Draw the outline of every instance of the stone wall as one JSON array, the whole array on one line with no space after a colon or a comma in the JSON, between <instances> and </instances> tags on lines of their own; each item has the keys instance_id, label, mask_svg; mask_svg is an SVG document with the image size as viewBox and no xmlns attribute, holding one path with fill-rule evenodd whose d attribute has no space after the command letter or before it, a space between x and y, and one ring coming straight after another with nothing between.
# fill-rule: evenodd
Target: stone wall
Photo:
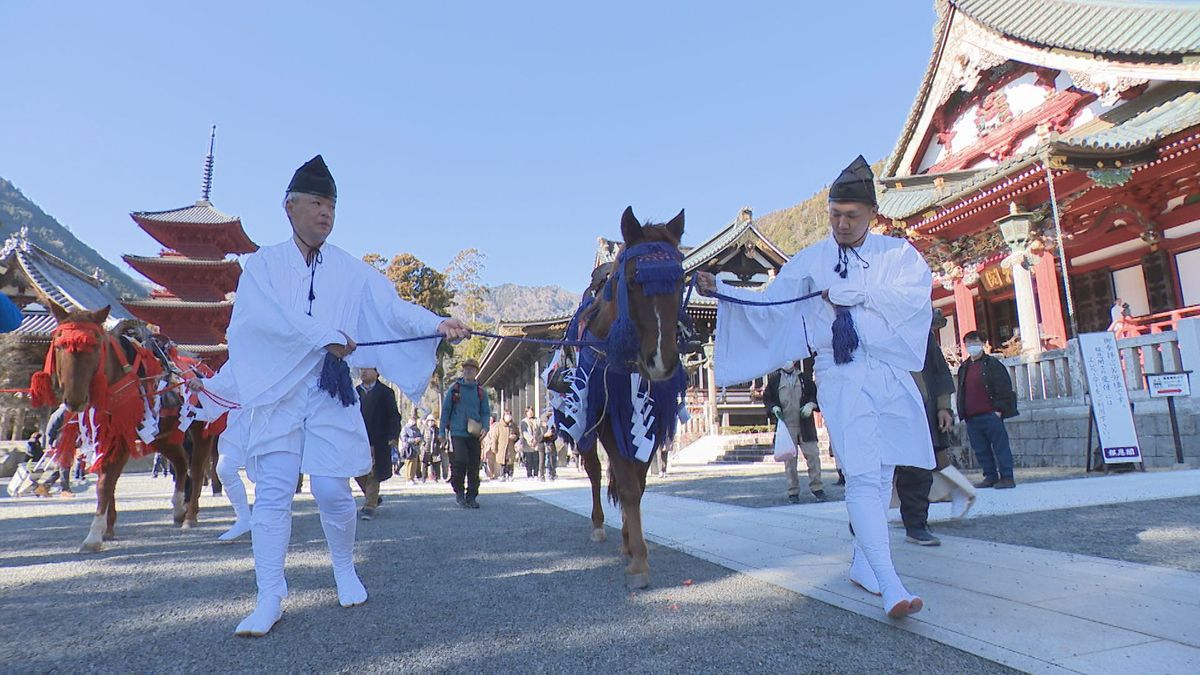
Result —
<instances>
[{"instance_id":1,"label":"stone wall","mask_svg":"<svg viewBox=\"0 0 1200 675\"><path fill-rule=\"evenodd\" d=\"M1086 465L1086 448L1088 431L1088 406L1064 404L1056 406L1040 406L1022 410L1021 416L1005 421L1011 440L1016 467L1039 467L1050 466L1081 467ZM1162 400L1142 400L1134 402L1134 419L1145 464L1149 468L1170 467L1175 465L1175 449L1166 402ZM1196 407L1185 401L1177 404L1177 415L1185 464L1200 467L1200 435L1197 428ZM1092 446L1098 446L1098 439L1093 433Z\"/></svg>"}]
</instances>

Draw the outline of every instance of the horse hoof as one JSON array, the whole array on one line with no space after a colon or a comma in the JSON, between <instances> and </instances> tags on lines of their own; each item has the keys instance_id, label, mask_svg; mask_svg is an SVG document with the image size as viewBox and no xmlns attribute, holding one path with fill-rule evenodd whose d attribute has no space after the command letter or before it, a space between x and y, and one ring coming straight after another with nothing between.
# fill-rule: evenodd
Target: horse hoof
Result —
<instances>
[{"instance_id":1,"label":"horse hoof","mask_svg":"<svg viewBox=\"0 0 1200 675\"><path fill-rule=\"evenodd\" d=\"M102 550L102 542L85 542L81 546L79 550L80 553L96 553Z\"/></svg>"},{"instance_id":2,"label":"horse hoof","mask_svg":"<svg viewBox=\"0 0 1200 675\"><path fill-rule=\"evenodd\" d=\"M102 536L103 541L114 541L116 538L114 533L108 532Z\"/></svg>"},{"instance_id":3,"label":"horse hoof","mask_svg":"<svg viewBox=\"0 0 1200 675\"><path fill-rule=\"evenodd\" d=\"M185 530L189 530L193 528L197 527L197 523L194 521L186 520L181 523L180 527Z\"/></svg>"},{"instance_id":4,"label":"horse hoof","mask_svg":"<svg viewBox=\"0 0 1200 675\"><path fill-rule=\"evenodd\" d=\"M630 590L636 590L648 588L650 584L648 573L639 573L637 574L627 574L626 579L626 587Z\"/></svg>"},{"instance_id":5,"label":"horse hoof","mask_svg":"<svg viewBox=\"0 0 1200 675\"><path fill-rule=\"evenodd\" d=\"M601 543L606 541L606 533L603 527L593 529L590 536L591 541L597 543Z\"/></svg>"}]
</instances>

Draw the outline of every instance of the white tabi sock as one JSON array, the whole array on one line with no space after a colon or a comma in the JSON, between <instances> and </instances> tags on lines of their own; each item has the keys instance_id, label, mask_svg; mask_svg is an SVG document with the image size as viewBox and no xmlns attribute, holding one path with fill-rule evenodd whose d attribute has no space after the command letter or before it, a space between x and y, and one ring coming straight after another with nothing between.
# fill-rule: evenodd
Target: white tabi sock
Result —
<instances>
[{"instance_id":1,"label":"white tabi sock","mask_svg":"<svg viewBox=\"0 0 1200 675\"><path fill-rule=\"evenodd\" d=\"M251 531L251 508L248 501L247 492L237 467L233 461L227 461L227 456L223 455L218 460L216 471L223 485L223 491L230 502L235 514L236 520L229 530L219 536L218 541L233 541Z\"/></svg>"},{"instance_id":2,"label":"white tabi sock","mask_svg":"<svg viewBox=\"0 0 1200 675\"><path fill-rule=\"evenodd\" d=\"M275 596L259 597L255 611L241 621L235 630L235 635L253 637L260 637L266 635L282 616L281 599Z\"/></svg>"},{"instance_id":3,"label":"white tabi sock","mask_svg":"<svg viewBox=\"0 0 1200 675\"><path fill-rule=\"evenodd\" d=\"M852 561L849 570L849 580L873 595L881 595L878 581L866 558L865 554L856 541L853 547Z\"/></svg>"},{"instance_id":4,"label":"white tabi sock","mask_svg":"<svg viewBox=\"0 0 1200 675\"><path fill-rule=\"evenodd\" d=\"M913 599L896 573L891 558L883 488L890 489L894 467L886 466L878 473L847 475L846 498L847 510L854 529L856 540L877 580L883 599L883 610L889 613L903 602L906 606Z\"/></svg>"},{"instance_id":5,"label":"white tabi sock","mask_svg":"<svg viewBox=\"0 0 1200 675\"><path fill-rule=\"evenodd\" d=\"M321 523L327 540L340 604L344 607L350 607L364 603L369 595L354 569L353 552L357 524L354 500L347 480L320 476L312 476L311 488L319 507Z\"/></svg>"}]
</instances>

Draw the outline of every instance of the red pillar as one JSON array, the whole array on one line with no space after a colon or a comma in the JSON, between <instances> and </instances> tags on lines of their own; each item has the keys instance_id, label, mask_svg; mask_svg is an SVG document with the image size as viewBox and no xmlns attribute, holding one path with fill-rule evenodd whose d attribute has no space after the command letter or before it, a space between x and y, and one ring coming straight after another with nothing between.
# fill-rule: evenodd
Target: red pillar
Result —
<instances>
[{"instance_id":1,"label":"red pillar","mask_svg":"<svg viewBox=\"0 0 1200 675\"><path fill-rule=\"evenodd\" d=\"M1057 276L1055 258L1049 253L1045 251L1034 268L1034 274L1039 305L1043 339L1052 348L1062 348L1066 346L1067 334Z\"/></svg>"},{"instance_id":2,"label":"red pillar","mask_svg":"<svg viewBox=\"0 0 1200 675\"><path fill-rule=\"evenodd\" d=\"M963 335L977 329L974 301L971 289L965 284L958 280L953 289L955 305L955 318L960 342L959 347L965 358L965 350L961 343Z\"/></svg>"}]
</instances>

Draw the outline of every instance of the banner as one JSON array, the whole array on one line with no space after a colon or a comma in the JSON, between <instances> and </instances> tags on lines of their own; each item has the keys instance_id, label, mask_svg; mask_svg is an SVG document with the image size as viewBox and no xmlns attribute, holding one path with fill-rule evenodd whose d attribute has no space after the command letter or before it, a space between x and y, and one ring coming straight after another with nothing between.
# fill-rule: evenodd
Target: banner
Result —
<instances>
[{"instance_id":1,"label":"banner","mask_svg":"<svg viewBox=\"0 0 1200 675\"><path fill-rule=\"evenodd\" d=\"M1079 340L1091 402L1105 463L1118 463L1141 462L1142 458L1120 357L1113 333L1107 331L1081 334Z\"/></svg>"}]
</instances>

